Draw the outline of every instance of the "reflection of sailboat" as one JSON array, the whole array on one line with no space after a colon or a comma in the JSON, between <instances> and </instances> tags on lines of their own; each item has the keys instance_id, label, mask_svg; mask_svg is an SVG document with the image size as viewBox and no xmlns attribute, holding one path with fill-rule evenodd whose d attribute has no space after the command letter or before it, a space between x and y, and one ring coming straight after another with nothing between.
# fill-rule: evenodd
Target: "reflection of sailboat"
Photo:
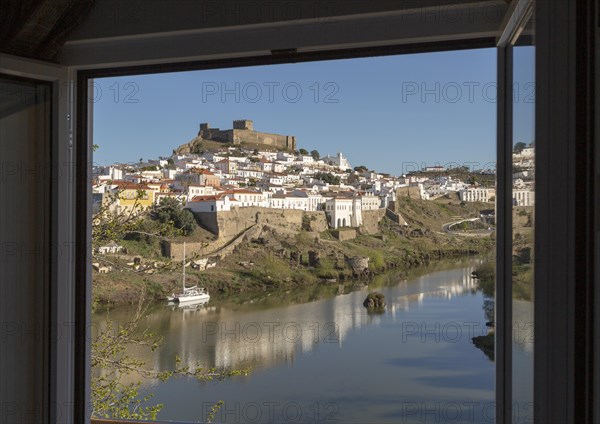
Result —
<instances>
[{"instance_id":1,"label":"reflection of sailboat","mask_svg":"<svg viewBox=\"0 0 600 424\"><path fill-rule=\"evenodd\" d=\"M170 302L175 302L180 304L192 304L205 303L209 301L210 297L208 291L204 288L199 288L196 286L186 288L185 283L185 243L184 241L183 252L183 261L182 292L179 294L173 294L166 299Z\"/></svg>"}]
</instances>

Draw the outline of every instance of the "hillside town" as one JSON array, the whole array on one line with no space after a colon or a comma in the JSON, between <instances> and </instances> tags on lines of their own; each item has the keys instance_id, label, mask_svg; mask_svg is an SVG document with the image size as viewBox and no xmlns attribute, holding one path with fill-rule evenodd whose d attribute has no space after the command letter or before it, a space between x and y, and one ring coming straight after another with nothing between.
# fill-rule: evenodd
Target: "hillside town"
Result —
<instances>
[{"instance_id":1,"label":"hillside town","mask_svg":"<svg viewBox=\"0 0 600 424\"><path fill-rule=\"evenodd\" d=\"M262 150L235 145L225 146L220 150L202 153L176 153L170 157L163 157L132 164L117 164L94 167L93 197L96 208L110 195L116 198L113 207L121 209L131 208L135 205L142 209L158 203L165 198L174 198L192 212L217 214L237 208L254 207L311 211L325 211L330 228L359 227L362 222L361 212L366 210L385 209L394 201L398 189L404 187L418 187L421 199L429 201L455 192L463 202L494 202L496 187L479 183L472 174L494 175L494 169L471 172L471 181L462 181L443 166L432 166L406 175L396 176L371 170L364 166L352 167L347 157L340 153L321 157L317 150L287 151L269 148ZM516 206L532 206L534 201L533 174L534 147L527 147L514 153L514 180L513 201ZM202 124L202 131L206 131L206 124Z\"/></svg>"}]
</instances>

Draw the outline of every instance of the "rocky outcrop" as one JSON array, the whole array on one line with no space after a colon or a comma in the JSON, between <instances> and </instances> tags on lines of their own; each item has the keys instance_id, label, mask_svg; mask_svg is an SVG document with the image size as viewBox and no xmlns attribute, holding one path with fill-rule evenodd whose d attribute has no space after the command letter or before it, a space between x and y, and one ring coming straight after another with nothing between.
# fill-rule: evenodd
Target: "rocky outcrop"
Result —
<instances>
[{"instance_id":1,"label":"rocky outcrop","mask_svg":"<svg viewBox=\"0 0 600 424\"><path fill-rule=\"evenodd\" d=\"M318 251L314 251L312 250L308 252L309 258L309 266L314 267L318 267L320 264L320 254Z\"/></svg>"},{"instance_id":2,"label":"rocky outcrop","mask_svg":"<svg viewBox=\"0 0 600 424\"><path fill-rule=\"evenodd\" d=\"M354 257L348 258L347 261L350 266L355 274L361 274L365 272L369 269L369 262L370 258L368 257L356 256Z\"/></svg>"},{"instance_id":3,"label":"rocky outcrop","mask_svg":"<svg viewBox=\"0 0 600 424\"><path fill-rule=\"evenodd\" d=\"M381 310L385 308L386 304L384 295L378 292L371 292L367 297L363 303L363 306L370 310Z\"/></svg>"}]
</instances>

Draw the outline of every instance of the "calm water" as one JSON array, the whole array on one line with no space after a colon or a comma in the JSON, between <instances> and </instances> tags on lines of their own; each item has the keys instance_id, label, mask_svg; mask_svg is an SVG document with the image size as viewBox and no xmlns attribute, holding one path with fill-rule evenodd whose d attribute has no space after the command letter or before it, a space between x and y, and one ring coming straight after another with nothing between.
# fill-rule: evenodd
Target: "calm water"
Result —
<instances>
[{"instance_id":1,"label":"calm water","mask_svg":"<svg viewBox=\"0 0 600 424\"><path fill-rule=\"evenodd\" d=\"M226 401L213 422L241 423L294 422L390 423L409 422L494 422L494 363L470 343L472 336L486 334L483 298L470 276L475 264L459 266L415 277L381 276L369 288L359 287L351 291L339 286L318 287L302 292L263 294L246 303L215 299L208 306L187 310L160 305L150 310L142 325L164 337L164 345L154 353L138 349L132 353L158 369L172 369L176 355L192 366L198 363L208 367L252 368L251 375L220 382L201 383L193 379L181 378L162 383L144 383L142 392L155 394L153 403L165 403L159 419L186 422L204 421L209 407L220 400ZM375 288L386 296L388 306L383 314L368 314L362 303L367 293ZM110 313L111 320L124 323L133 311L117 310ZM106 314L97 314L94 319L99 326L106 320ZM523 355L530 355L526 348L520 350Z\"/></svg>"}]
</instances>

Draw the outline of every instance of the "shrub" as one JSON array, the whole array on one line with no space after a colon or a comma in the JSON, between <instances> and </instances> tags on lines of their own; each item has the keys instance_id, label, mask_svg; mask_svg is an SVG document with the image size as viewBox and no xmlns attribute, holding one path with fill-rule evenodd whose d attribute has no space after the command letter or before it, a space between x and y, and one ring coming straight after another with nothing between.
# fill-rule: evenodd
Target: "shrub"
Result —
<instances>
[{"instance_id":1,"label":"shrub","mask_svg":"<svg viewBox=\"0 0 600 424\"><path fill-rule=\"evenodd\" d=\"M158 205L151 206L150 214L150 218L164 224L172 223L173 226L179 230L185 235L191 234L197 226L196 222L192 213L188 210L183 208L181 204L177 200L170 198L163 198Z\"/></svg>"}]
</instances>

